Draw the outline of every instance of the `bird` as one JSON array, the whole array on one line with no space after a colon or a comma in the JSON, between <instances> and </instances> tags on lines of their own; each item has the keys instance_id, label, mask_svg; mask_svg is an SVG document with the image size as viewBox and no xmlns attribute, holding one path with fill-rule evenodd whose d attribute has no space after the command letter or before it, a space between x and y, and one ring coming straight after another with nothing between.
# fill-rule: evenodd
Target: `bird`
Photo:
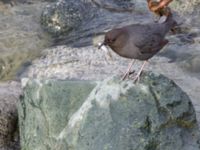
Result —
<instances>
[{"instance_id":1,"label":"bird","mask_svg":"<svg viewBox=\"0 0 200 150\"><path fill-rule=\"evenodd\" d=\"M135 81L139 80L140 75L144 67L148 60L161 50L168 42L168 41L165 37L169 30L175 26L177 24L173 17L174 16L170 13L167 17L166 21L162 23L158 23L154 22L146 24L134 24L126 26L119 28L115 28L105 33L105 37L103 42L99 46L99 50L103 45L108 46L116 53L121 56L132 60L128 67L126 72L122 78L123 81L129 74L131 68L135 62L135 60L139 60L144 61L143 65L142 66L137 74L134 78L134 82Z\"/></svg>"}]
</instances>

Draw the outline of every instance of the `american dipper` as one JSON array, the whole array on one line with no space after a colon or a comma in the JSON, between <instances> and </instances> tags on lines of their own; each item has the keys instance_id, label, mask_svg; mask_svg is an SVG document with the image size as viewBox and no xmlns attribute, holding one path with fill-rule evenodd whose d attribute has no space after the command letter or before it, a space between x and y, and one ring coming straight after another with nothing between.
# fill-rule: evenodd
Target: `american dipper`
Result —
<instances>
[{"instance_id":1,"label":"american dipper","mask_svg":"<svg viewBox=\"0 0 200 150\"><path fill-rule=\"evenodd\" d=\"M136 24L130 25L119 28L113 29L105 34L105 38L103 43L99 46L100 49L102 45L107 45L115 52L119 55L126 58L133 59L134 59L143 60L144 62L141 68L137 74L134 79L134 81L137 81L144 67L145 63L165 46L168 42L169 41L165 39L165 36L171 28L172 28L176 25L176 21L173 18L172 14L170 13L167 17L166 21L163 23L138 24ZM123 81L129 73L132 66L134 62L134 60L130 63L130 64L127 71L123 77Z\"/></svg>"}]
</instances>

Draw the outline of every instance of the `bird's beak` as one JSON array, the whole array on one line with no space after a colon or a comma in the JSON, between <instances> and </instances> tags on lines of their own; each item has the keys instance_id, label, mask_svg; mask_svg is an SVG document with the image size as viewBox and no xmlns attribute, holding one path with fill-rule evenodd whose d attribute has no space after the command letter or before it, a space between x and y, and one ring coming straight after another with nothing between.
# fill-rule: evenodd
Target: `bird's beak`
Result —
<instances>
[{"instance_id":1,"label":"bird's beak","mask_svg":"<svg viewBox=\"0 0 200 150\"><path fill-rule=\"evenodd\" d=\"M98 49L100 49L104 51L105 53L106 51L106 54L111 58L109 59L113 60L112 56L109 50L106 46L107 45L104 41L103 43L100 43L98 47Z\"/></svg>"},{"instance_id":2,"label":"bird's beak","mask_svg":"<svg viewBox=\"0 0 200 150\"><path fill-rule=\"evenodd\" d=\"M104 41L103 43L100 43L98 47L98 49L102 49L100 48L104 45L106 45Z\"/></svg>"}]
</instances>

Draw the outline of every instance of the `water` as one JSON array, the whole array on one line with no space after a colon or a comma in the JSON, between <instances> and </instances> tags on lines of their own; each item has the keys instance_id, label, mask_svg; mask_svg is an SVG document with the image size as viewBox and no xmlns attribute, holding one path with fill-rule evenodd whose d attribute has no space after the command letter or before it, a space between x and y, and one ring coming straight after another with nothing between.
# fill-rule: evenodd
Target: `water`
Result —
<instances>
[{"instance_id":1,"label":"water","mask_svg":"<svg viewBox=\"0 0 200 150\"><path fill-rule=\"evenodd\" d=\"M32 60L39 56L41 51L50 45L52 39L48 35L44 33L40 25L40 15L42 11L43 7L44 7L48 4L43 2L35 2L32 4L23 3L25 4L16 3L13 7L9 4L4 4L0 2L0 59L0 81L8 80L16 78L16 74L20 74L20 72L24 66L31 63Z\"/></svg>"}]
</instances>

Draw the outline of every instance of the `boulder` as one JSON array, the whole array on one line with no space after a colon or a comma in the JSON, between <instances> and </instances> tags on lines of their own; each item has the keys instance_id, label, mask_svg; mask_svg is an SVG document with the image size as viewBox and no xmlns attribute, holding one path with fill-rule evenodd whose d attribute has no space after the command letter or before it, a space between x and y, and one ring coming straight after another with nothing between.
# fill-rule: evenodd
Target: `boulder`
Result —
<instances>
[{"instance_id":1,"label":"boulder","mask_svg":"<svg viewBox=\"0 0 200 150\"><path fill-rule=\"evenodd\" d=\"M22 94L20 83L12 81L12 82L1 83L0 88L0 150L19 150L19 139L18 120L16 104L19 99L21 92Z\"/></svg>"},{"instance_id":2,"label":"boulder","mask_svg":"<svg viewBox=\"0 0 200 150\"><path fill-rule=\"evenodd\" d=\"M24 96L22 97L18 107L21 145L22 150L32 149L30 150L53 150L57 149L62 150L149 150L199 150L200 146L200 141L199 130L194 109L191 101L185 92L171 80L162 75L149 72L144 72L141 77L139 83L135 84L131 80L121 81L118 76L111 77L101 82L55 80L23 79L22 81L24 92Z\"/></svg>"},{"instance_id":3,"label":"boulder","mask_svg":"<svg viewBox=\"0 0 200 150\"><path fill-rule=\"evenodd\" d=\"M75 0L62 0L55 3L47 5L43 12L41 16L41 23L46 30L54 35L61 34L66 34L70 31L79 27L83 20L87 20L85 19L92 15L91 14L90 12L91 8L89 4L90 3L86 3L82 2L79 0L73 1Z\"/></svg>"}]
</instances>

